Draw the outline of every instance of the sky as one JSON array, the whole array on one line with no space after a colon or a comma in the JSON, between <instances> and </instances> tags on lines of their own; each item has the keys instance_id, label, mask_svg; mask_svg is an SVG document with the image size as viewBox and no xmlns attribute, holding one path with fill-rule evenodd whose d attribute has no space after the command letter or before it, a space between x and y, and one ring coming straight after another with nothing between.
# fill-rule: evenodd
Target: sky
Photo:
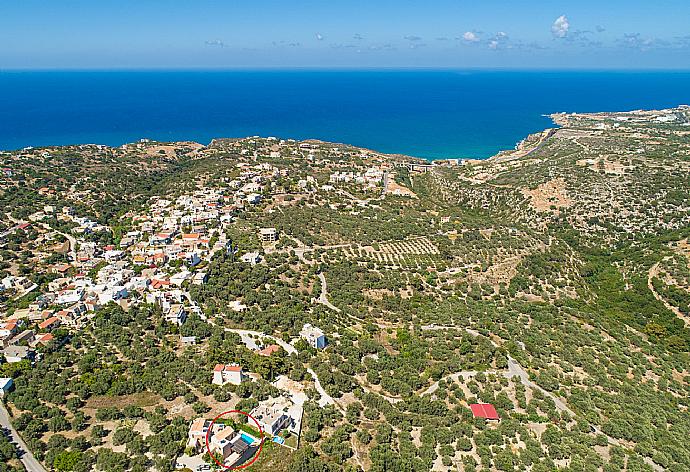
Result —
<instances>
[{"instance_id":1,"label":"sky","mask_svg":"<svg viewBox=\"0 0 690 472\"><path fill-rule=\"evenodd\" d=\"M686 0L580 0L576 1L533 0L281 0L0 0L0 70L21 69L197 68L473 68L542 69L689 69L690 63L690 2Z\"/></svg>"}]
</instances>

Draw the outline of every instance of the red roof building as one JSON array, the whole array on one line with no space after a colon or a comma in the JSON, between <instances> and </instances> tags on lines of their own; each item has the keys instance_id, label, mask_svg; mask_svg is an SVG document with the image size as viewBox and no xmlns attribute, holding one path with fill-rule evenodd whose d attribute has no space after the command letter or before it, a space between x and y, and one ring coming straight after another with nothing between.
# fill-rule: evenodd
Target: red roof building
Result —
<instances>
[{"instance_id":1,"label":"red roof building","mask_svg":"<svg viewBox=\"0 0 690 472\"><path fill-rule=\"evenodd\" d=\"M37 338L37 342L44 345L48 344L48 343L54 339L54 338L53 334L49 333L44 333L46 334L39 335Z\"/></svg>"},{"instance_id":2,"label":"red roof building","mask_svg":"<svg viewBox=\"0 0 690 472\"><path fill-rule=\"evenodd\" d=\"M471 404L470 407L475 418L484 418L488 420L501 420L493 405L491 404Z\"/></svg>"},{"instance_id":3,"label":"red roof building","mask_svg":"<svg viewBox=\"0 0 690 472\"><path fill-rule=\"evenodd\" d=\"M257 354L265 357L269 357L270 356L281 349L280 346L276 345L270 345L261 350L257 351Z\"/></svg>"},{"instance_id":4,"label":"red roof building","mask_svg":"<svg viewBox=\"0 0 690 472\"><path fill-rule=\"evenodd\" d=\"M151 282L151 286L152 288L157 290L162 288L167 287L171 284L169 280L163 280L153 279Z\"/></svg>"},{"instance_id":5,"label":"red roof building","mask_svg":"<svg viewBox=\"0 0 690 472\"><path fill-rule=\"evenodd\" d=\"M51 329L56 327L60 325L60 320L56 317L51 317L42 322L38 325L40 329Z\"/></svg>"}]
</instances>

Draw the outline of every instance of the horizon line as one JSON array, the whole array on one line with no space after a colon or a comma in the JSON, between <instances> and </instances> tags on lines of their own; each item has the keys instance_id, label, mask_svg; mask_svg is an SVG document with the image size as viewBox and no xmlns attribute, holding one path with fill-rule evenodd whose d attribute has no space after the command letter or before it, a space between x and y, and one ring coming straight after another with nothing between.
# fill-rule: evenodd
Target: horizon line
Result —
<instances>
[{"instance_id":1,"label":"horizon line","mask_svg":"<svg viewBox=\"0 0 690 472\"><path fill-rule=\"evenodd\" d=\"M105 67L42 67L32 68L12 67L6 68L0 67L0 73L45 72L260 72L304 72L308 71L319 72L335 72L348 71L355 72L359 71L366 72L424 71L471 72L568 72L597 73L601 72L644 73L658 72L669 73L690 73L690 67L682 68L652 67L635 68L569 67L465 67L443 66L434 67L428 66L381 66L373 67L351 66L219 66L186 66L182 67L172 66L133 67L121 66L109 66Z\"/></svg>"}]
</instances>

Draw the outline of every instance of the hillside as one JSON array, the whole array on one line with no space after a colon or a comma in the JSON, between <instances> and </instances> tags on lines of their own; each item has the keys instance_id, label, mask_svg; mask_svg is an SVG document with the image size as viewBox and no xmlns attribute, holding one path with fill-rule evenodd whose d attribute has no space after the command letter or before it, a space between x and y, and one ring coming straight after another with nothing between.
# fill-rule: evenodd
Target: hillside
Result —
<instances>
[{"instance_id":1,"label":"hillside","mask_svg":"<svg viewBox=\"0 0 690 472\"><path fill-rule=\"evenodd\" d=\"M0 326L4 349L23 347L39 356L0 365L0 377L12 377L16 388L6 399L17 429L45 468L66 471L168 470L208 458L187 443L191 420L211 419L227 410L255 411L272 398L287 398L302 411L295 432L286 427L279 434L292 449L270 441L249 471L418 471L531 470L606 471L689 470L690 320L690 107L671 110L553 115L555 128L528 137L515 148L483 161L425 161L332 143L256 138L215 140L211 144L142 142L117 148L89 145L0 152ZM213 385L214 366L240 364L248 374L241 384ZM312 346L303 332L305 322L322 329L327 346ZM472 404L493 404L501 421L473 417ZM19 459L11 458L1 470L19 470Z\"/></svg>"}]
</instances>

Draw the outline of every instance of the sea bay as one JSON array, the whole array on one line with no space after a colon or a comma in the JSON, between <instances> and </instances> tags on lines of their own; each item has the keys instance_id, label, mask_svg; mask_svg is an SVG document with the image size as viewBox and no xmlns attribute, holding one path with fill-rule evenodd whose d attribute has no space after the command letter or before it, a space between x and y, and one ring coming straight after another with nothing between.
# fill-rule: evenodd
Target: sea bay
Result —
<instances>
[{"instance_id":1,"label":"sea bay","mask_svg":"<svg viewBox=\"0 0 690 472\"><path fill-rule=\"evenodd\" d=\"M484 158L511 147L528 134L553 125L546 114L557 112L619 111L642 108L664 108L690 103L690 72L623 72L400 70L180 70L132 71L0 71L0 149L15 149L28 146L92 143L118 145L144 138L166 141L193 140L203 143L219 137L271 136L300 139L312 138L351 144L390 153L400 153L432 159L454 157Z\"/></svg>"}]
</instances>

